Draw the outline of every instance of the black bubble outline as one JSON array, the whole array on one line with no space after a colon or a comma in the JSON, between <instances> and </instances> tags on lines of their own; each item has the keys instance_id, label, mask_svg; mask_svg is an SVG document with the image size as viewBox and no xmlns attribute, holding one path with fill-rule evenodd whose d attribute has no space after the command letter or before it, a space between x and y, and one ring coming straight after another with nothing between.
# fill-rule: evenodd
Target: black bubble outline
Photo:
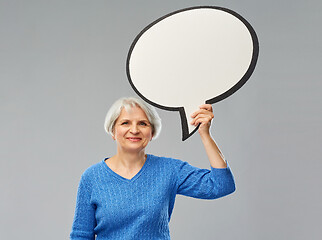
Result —
<instances>
[{"instance_id":1,"label":"black bubble outline","mask_svg":"<svg viewBox=\"0 0 322 240\"><path fill-rule=\"evenodd\" d=\"M252 74L255 68L258 59L259 51L259 43L258 38L255 31L249 22L240 15L234 11L230 9L225 8L216 6L196 6L178 10L165 15L159 18L148 25L139 33L133 41L131 45L127 56L126 65L126 71L127 77L131 86L136 93L145 101L150 104L156 107L164 110L173 111L179 111L181 119L182 133L182 141L184 141L194 134L198 130L199 124L190 134L189 132L187 120L185 112L184 107L170 107L161 105L151 101L142 95L135 86L132 81L130 74L129 64L132 52L136 44L140 38L146 31L159 22L168 17L181 12L197 9L208 8L219 10L226 12L238 18L247 28L252 38L253 44L253 50L252 59L248 69L244 75L235 85L225 92L213 98L209 99L204 102L207 104L213 104L222 100L228 97L234 93L239 89L245 84Z\"/></svg>"}]
</instances>

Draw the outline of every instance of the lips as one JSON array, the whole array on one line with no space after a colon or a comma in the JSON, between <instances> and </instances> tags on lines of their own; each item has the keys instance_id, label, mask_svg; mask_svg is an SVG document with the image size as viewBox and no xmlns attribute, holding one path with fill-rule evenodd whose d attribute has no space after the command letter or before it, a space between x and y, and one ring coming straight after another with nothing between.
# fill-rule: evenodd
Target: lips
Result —
<instances>
[{"instance_id":1,"label":"lips","mask_svg":"<svg viewBox=\"0 0 322 240\"><path fill-rule=\"evenodd\" d=\"M127 139L133 142L137 142L141 140L141 138L137 137L128 137Z\"/></svg>"}]
</instances>

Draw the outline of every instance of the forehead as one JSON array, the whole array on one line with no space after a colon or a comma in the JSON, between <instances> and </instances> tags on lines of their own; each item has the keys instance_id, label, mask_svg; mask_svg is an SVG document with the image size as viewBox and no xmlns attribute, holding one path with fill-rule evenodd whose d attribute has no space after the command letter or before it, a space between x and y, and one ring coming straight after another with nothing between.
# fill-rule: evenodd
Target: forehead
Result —
<instances>
[{"instance_id":1,"label":"forehead","mask_svg":"<svg viewBox=\"0 0 322 240\"><path fill-rule=\"evenodd\" d=\"M145 112L140 108L141 107L136 106L134 107L133 107L126 109L123 107L121 111L118 119L135 119L144 120L148 120L148 119Z\"/></svg>"}]
</instances>

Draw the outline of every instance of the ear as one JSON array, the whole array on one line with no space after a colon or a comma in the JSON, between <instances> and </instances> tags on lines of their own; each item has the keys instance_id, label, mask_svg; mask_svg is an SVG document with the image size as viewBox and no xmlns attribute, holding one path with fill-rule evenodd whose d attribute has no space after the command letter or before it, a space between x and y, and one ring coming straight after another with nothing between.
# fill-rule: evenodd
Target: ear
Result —
<instances>
[{"instance_id":1,"label":"ear","mask_svg":"<svg viewBox=\"0 0 322 240\"><path fill-rule=\"evenodd\" d=\"M152 135L150 140L151 142L154 136L154 133L152 131Z\"/></svg>"},{"instance_id":2,"label":"ear","mask_svg":"<svg viewBox=\"0 0 322 240\"><path fill-rule=\"evenodd\" d=\"M113 128L112 133L111 135L113 140L116 140L115 135L115 130Z\"/></svg>"}]
</instances>

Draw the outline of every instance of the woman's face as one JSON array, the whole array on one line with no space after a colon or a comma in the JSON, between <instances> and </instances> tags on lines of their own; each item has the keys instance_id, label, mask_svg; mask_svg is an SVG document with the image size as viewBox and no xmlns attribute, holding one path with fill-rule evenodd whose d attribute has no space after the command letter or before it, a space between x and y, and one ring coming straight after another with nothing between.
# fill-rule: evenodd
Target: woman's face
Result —
<instances>
[{"instance_id":1,"label":"woman's face","mask_svg":"<svg viewBox=\"0 0 322 240\"><path fill-rule=\"evenodd\" d=\"M115 123L113 131L114 134L113 139L117 141L118 148L120 151L135 152L139 152L145 149L145 148L151 140L153 136L152 131L152 127L144 111L139 107L134 107L127 111L123 108L118 118Z\"/></svg>"}]
</instances>

